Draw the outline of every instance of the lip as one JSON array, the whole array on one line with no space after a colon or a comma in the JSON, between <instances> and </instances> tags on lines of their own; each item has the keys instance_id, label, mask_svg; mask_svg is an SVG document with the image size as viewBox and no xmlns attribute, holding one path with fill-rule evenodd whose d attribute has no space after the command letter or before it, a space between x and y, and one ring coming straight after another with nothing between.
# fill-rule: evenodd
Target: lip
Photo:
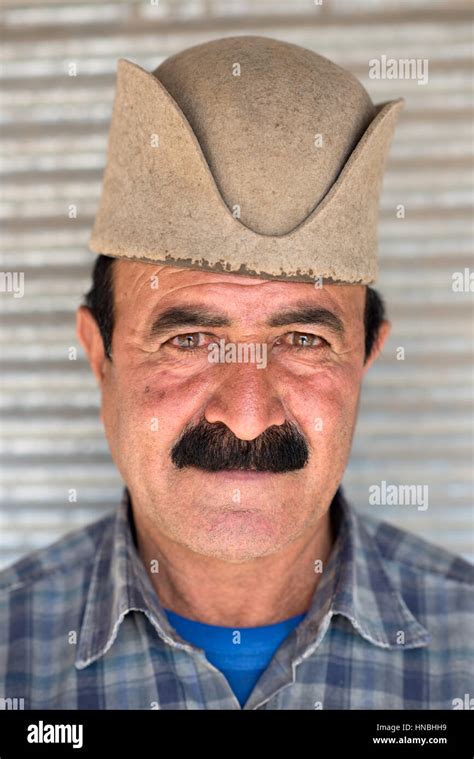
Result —
<instances>
[{"instance_id":1,"label":"lip","mask_svg":"<svg viewBox=\"0 0 474 759\"><path fill-rule=\"evenodd\" d=\"M236 481L259 481L273 477L281 473L266 471L236 470L231 470L211 471L199 470L204 474L223 479L230 479Z\"/></svg>"}]
</instances>

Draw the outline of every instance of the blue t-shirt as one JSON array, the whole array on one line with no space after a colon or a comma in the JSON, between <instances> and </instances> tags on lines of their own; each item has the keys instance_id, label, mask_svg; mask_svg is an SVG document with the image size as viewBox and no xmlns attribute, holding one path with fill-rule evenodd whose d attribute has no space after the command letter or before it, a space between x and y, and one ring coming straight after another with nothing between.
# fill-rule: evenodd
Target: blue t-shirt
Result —
<instances>
[{"instance_id":1,"label":"blue t-shirt","mask_svg":"<svg viewBox=\"0 0 474 759\"><path fill-rule=\"evenodd\" d=\"M301 614L281 622L265 626L236 628L210 625L185 618L165 608L171 625L183 639L204 650L208 661L224 674L241 705L244 705L261 674L267 667L280 644L302 620L306 614Z\"/></svg>"}]
</instances>

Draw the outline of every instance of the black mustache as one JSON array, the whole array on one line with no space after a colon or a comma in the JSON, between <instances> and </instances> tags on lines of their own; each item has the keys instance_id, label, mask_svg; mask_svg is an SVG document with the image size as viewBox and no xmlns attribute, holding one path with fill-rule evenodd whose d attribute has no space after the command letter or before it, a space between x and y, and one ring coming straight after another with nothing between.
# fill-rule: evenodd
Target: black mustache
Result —
<instances>
[{"instance_id":1,"label":"black mustache","mask_svg":"<svg viewBox=\"0 0 474 759\"><path fill-rule=\"evenodd\" d=\"M273 425L252 441L238 439L225 424L220 422L210 423L202 419L199 423L187 426L171 451L172 462L177 468L194 467L210 471L245 470L280 473L302 469L309 461L309 450L305 439L294 423L286 422L281 425Z\"/></svg>"}]
</instances>

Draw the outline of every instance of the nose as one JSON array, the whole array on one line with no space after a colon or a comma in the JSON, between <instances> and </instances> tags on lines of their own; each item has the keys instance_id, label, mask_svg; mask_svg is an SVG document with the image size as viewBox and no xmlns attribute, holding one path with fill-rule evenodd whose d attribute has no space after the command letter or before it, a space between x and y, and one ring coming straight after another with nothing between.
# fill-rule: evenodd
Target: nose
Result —
<instances>
[{"instance_id":1,"label":"nose","mask_svg":"<svg viewBox=\"0 0 474 759\"><path fill-rule=\"evenodd\" d=\"M206 406L204 414L206 419L209 423L222 422L232 431L237 438L250 441L256 438L272 425L282 425L286 420L283 405L270 381L268 370L259 368L254 364L233 364L220 369L224 375L219 385L213 392Z\"/></svg>"}]
</instances>

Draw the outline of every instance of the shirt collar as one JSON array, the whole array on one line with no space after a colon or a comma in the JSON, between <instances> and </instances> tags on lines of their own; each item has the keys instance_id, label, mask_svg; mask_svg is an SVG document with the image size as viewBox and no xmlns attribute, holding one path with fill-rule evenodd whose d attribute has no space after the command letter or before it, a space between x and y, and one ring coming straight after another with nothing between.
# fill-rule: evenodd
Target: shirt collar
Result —
<instances>
[{"instance_id":1,"label":"shirt collar","mask_svg":"<svg viewBox=\"0 0 474 759\"><path fill-rule=\"evenodd\" d=\"M142 611L148 618L162 639L171 645L185 649L193 648L180 638L171 627L136 547L133 514L129 492L125 486L120 505L110 525L110 529L106 530L94 560L79 637L75 665L79 669L83 669L108 651L116 639L119 628L125 616L131 611Z\"/></svg>"},{"instance_id":2,"label":"shirt collar","mask_svg":"<svg viewBox=\"0 0 474 759\"><path fill-rule=\"evenodd\" d=\"M347 618L357 633L374 645L385 648L400 648L402 632L403 648L413 648L425 645L429 642L429 634L413 615L387 574L376 541L364 527L361 517L348 505L340 487L331 503L331 515L337 534L331 555L316 589L310 609L297 629L297 643L293 653L305 657L319 644L333 616L339 614ZM170 624L136 548L134 536L133 514L128 490L125 486L119 508L104 535L94 560L79 637L75 664L78 669L83 669L108 651L115 641L121 622L130 611L143 611L162 639L172 646L196 652L195 648L181 639Z\"/></svg>"},{"instance_id":3,"label":"shirt collar","mask_svg":"<svg viewBox=\"0 0 474 759\"><path fill-rule=\"evenodd\" d=\"M430 639L428 631L413 615L387 571L376 540L365 527L364 520L347 502L340 487L331 503L331 515L337 535L329 560L314 594L311 606L299 629L297 650L304 658L319 644L332 618L337 614L347 618L357 633L374 645L383 648L414 648L427 645Z\"/></svg>"}]
</instances>

